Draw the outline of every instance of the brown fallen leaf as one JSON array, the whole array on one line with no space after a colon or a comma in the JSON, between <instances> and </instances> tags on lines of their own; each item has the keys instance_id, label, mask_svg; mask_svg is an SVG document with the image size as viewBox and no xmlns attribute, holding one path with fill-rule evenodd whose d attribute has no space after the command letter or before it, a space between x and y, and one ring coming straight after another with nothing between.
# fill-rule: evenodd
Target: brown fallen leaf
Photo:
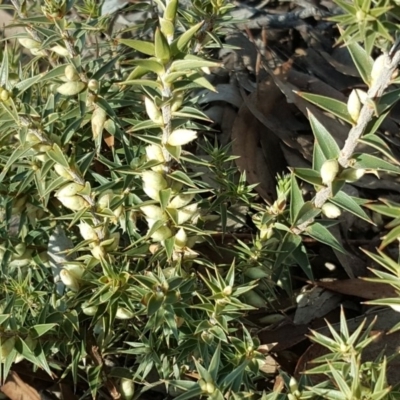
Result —
<instances>
[{"instance_id":1,"label":"brown fallen leaf","mask_svg":"<svg viewBox=\"0 0 400 400\"><path fill-rule=\"evenodd\" d=\"M354 296L369 300L396 297L399 295L394 288L388 284L368 281L362 279L354 278L354 279L323 281L311 282L317 286L341 294Z\"/></svg>"},{"instance_id":2,"label":"brown fallen leaf","mask_svg":"<svg viewBox=\"0 0 400 400\"><path fill-rule=\"evenodd\" d=\"M41 400L41 397L37 390L23 381L15 371L11 371L8 376L5 384L1 386L0 390L11 400Z\"/></svg>"}]
</instances>

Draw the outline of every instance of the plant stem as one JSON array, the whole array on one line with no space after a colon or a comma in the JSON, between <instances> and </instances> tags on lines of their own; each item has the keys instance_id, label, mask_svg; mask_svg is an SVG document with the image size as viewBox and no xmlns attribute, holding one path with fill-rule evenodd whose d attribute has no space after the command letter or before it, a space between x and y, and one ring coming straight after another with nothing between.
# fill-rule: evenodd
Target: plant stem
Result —
<instances>
[{"instance_id":1,"label":"plant stem","mask_svg":"<svg viewBox=\"0 0 400 400\"><path fill-rule=\"evenodd\" d=\"M369 122L371 121L374 115L374 109L367 104L365 104L362 108L357 124L350 130L348 137L340 153L338 160L339 164L344 168L348 167L351 159L358 143L359 139L365 131ZM368 90L368 97L374 101L379 99L382 95L385 89L390 85L393 74L396 70L400 61L400 51L398 51L391 57L387 54L385 54L385 66L379 78L373 86ZM327 187L317 193L314 202L315 208L321 208L326 201L331 197L331 189ZM300 234L306 230L308 226L314 222L313 217L293 229L293 233Z\"/></svg>"}]
</instances>

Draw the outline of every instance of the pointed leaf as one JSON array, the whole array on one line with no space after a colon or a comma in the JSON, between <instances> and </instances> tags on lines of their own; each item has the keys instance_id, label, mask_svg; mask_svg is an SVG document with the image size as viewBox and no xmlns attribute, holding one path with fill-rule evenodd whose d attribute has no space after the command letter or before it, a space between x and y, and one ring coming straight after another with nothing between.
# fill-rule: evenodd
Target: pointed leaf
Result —
<instances>
[{"instance_id":1,"label":"pointed leaf","mask_svg":"<svg viewBox=\"0 0 400 400\"><path fill-rule=\"evenodd\" d=\"M315 223L307 227L306 232L309 236L313 238L319 242L323 243L343 253L346 253L345 249L342 246L337 240L329 231L327 228L319 223Z\"/></svg>"},{"instance_id":2,"label":"pointed leaf","mask_svg":"<svg viewBox=\"0 0 400 400\"><path fill-rule=\"evenodd\" d=\"M305 99L311 103L316 105L322 109L327 111L341 119L351 124L354 123L353 122L348 112L347 108L347 104L332 98L320 95L312 94L313 93L296 92L296 94Z\"/></svg>"},{"instance_id":3,"label":"pointed leaf","mask_svg":"<svg viewBox=\"0 0 400 400\"><path fill-rule=\"evenodd\" d=\"M311 112L308 113L310 122L315 138L315 140L318 144L323 154L327 160L333 159L337 159L340 153L340 149L336 141L323 125L317 120Z\"/></svg>"}]
</instances>

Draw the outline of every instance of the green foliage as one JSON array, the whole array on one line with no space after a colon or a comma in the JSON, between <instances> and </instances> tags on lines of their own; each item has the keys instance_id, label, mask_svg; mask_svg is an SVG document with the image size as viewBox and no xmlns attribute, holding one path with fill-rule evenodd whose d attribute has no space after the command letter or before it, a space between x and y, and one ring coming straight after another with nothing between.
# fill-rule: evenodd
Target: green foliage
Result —
<instances>
[{"instance_id":1,"label":"green foliage","mask_svg":"<svg viewBox=\"0 0 400 400\"><path fill-rule=\"evenodd\" d=\"M187 9L176 0L141 4L153 17L121 32L112 32L112 16L102 16L98 2L90 0L80 2L47 0L43 2L13 2L19 23L27 32L17 35L15 46L4 47L0 69L0 191L0 277L0 378L5 378L14 364L24 359L50 375L71 376L75 386L83 383L87 398L109 390L109 380L129 392L136 383L136 395L160 384L179 400L201 397L218 400L226 398L301 399L387 399L386 357L367 364L361 360L362 351L369 345L372 325L349 334L343 312L339 334L330 327L330 337L313 332L312 340L330 350L308 374L324 373L328 380L315 386L307 375L298 381L282 372L286 393L260 393L257 382L264 376L260 369L264 357L259 351L259 342L246 315L252 310L270 305L281 289L292 294L291 266L299 266L307 279L314 279L304 235L344 253L345 249L330 230L343 210L371 223L364 208L394 218L382 243L382 249L400 237L398 204L385 199L379 205L347 194L344 185L358 181L365 173L400 173L399 162L384 141L375 133L398 98L398 89L374 96L357 89L350 94L348 103L301 92L300 96L349 125L349 141L364 143L379 152L379 156L340 149L332 134L311 112L308 117L315 138L312 168L296 168L277 179L277 200L266 206L258 201L244 173L239 175L229 148L205 139L199 143L203 156L189 152L202 131L209 132L209 120L196 103L197 89L215 90L206 75L221 64L212 59L212 49L221 47L225 27L232 23L230 2L223 0L193 0ZM346 13L334 18L344 26L342 37L362 78L372 91L380 83L380 71L388 66L371 58L374 48L387 49L393 40L398 5L388 0L373 3L355 0L352 4L337 0ZM242 209L249 213L256 228L251 241L236 240L233 261L216 263L198 249L207 243L217 255L216 237L228 234L228 220L244 222ZM399 291L398 265L381 252L369 255L389 272L374 271L377 281L389 283ZM304 181L314 187L315 199L305 199L301 189ZM373 303L389 306L398 311L398 298ZM79 18L71 19L72 10Z\"/></svg>"}]
</instances>

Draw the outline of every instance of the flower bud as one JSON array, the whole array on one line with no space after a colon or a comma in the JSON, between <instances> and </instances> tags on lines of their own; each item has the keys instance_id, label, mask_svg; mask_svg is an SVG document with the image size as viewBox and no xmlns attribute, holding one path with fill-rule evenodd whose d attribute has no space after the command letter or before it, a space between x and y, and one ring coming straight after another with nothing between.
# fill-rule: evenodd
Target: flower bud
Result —
<instances>
[{"instance_id":1,"label":"flower bud","mask_svg":"<svg viewBox=\"0 0 400 400\"><path fill-rule=\"evenodd\" d=\"M186 246L187 240L187 235L184 229L182 228L180 228L176 234L175 237L175 245L178 247L182 248Z\"/></svg>"},{"instance_id":2,"label":"flower bud","mask_svg":"<svg viewBox=\"0 0 400 400\"><path fill-rule=\"evenodd\" d=\"M365 174L365 170L363 169L348 168L344 170L343 170L339 177L341 179L345 180L345 181L350 183L355 182L360 179Z\"/></svg>"},{"instance_id":3,"label":"flower bud","mask_svg":"<svg viewBox=\"0 0 400 400\"><path fill-rule=\"evenodd\" d=\"M161 173L160 173L153 171L146 171L142 173L142 178L145 186L147 187L156 189L158 191L162 190L167 188L167 182Z\"/></svg>"},{"instance_id":4,"label":"flower bud","mask_svg":"<svg viewBox=\"0 0 400 400\"><path fill-rule=\"evenodd\" d=\"M97 91L99 88L99 84L98 80L94 79L90 79L92 80L89 80L88 84L88 88L92 91Z\"/></svg>"},{"instance_id":5,"label":"flower bud","mask_svg":"<svg viewBox=\"0 0 400 400\"><path fill-rule=\"evenodd\" d=\"M179 194L173 198L171 202L169 203L168 208L178 209L185 206L191 202L195 195L191 193L189 194Z\"/></svg>"},{"instance_id":6,"label":"flower bud","mask_svg":"<svg viewBox=\"0 0 400 400\"><path fill-rule=\"evenodd\" d=\"M178 110L182 105L184 98L184 92L180 91L181 92L174 93L173 96L171 106L171 111L172 113Z\"/></svg>"},{"instance_id":7,"label":"flower bud","mask_svg":"<svg viewBox=\"0 0 400 400\"><path fill-rule=\"evenodd\" d=\"M97 138L102 134L107 115L105 110L104 109L100 107L96 107L92 114L91 123L93 136L93 140Z\"/></svg>"},{"instance_id":8,"label":"flower bud","mask_svg":"<svg viewBox=\"0 0 400 400\"><path fill-rule=\"evenodd\" d=\"M40 44L39 42L35 40L30 38L25 37L23 38L18 38L18 42L24 47L30 50L32 49L39 48L40 48Z\"/></svg>"},{"instance_id":9,"label":"flower bud","mask_svg":"<svg viewBox=\"0 0 400 400\"><path fill-rule=\"evenodd\" d=\"M163 210L159 207L155 205L148 205L140 207L141 211L145 214L146 217L150 219L155 220L167 221L167 216Z\"/></svg>"},{"instance_id":10,"label":"flower bud","mask_svg":"<svg viewBox=\"0 0 400 400\"><path fill-rule=\"evenodd\" d=\"M341 214L341 210L335 205L331 203L326 203L321 207L322 212L327 218L334 219L340 216Z\"/></svg>"},{"instance_id":11,"label":"flower bud","mask_svg":"<svg viewBox=\"0 0 400 400\"><path fill-rule=\"evenodd\" d=\"M146 96L144 98L146 112L151 121L155 123L160 125L163 124L163 119L162 114L158 107L157 107L153 101L153 100Z\"/></svg>"},{"instance_id":12,"label":"flower bud","mask_svg":"<svg viewBox=\"0 0 400 400\"><path fill-rule=\"evenodd\" d=\"M97 206L100 212L101 211L105 209L109 209L110 208L110 204L114 197L114 192L110 189L109 189L100 194L100 195L97 201Z\"/></svg>"},{"instance_id":13,"label":"flower bud","mask_svg":"<svg viewBox=\"0 0 400 400\"><path fill-rule=\"evenodd\" d=\"M89 207L89 203L79 195L74 195L76 196L72 196L58 197L58 199L65 207L71 209L69 210L77 211L81 210L87 207Z\"/></svg>"},{"instance_id":14,"label":"flower bud","mask_svg":"<svg viewBox=\"0 0 400 400\"><path fill-rule=\"evenodd\" d=\"M115 318L118 319L122 320L126 319L130 319L134 317L134 313L126 308L118 307L117 311L116 312Z\"/></svg>"},{"instance_id":15,"label":"flower bud","mask_svg":"<svg viewBox=\"0 0 400 400\"><path fill-rule=\"evenodd\" d=\"M192 130L186 129L178 129L174 131L173 131L169 137L167 143L172 146L177 146L184 145L192 141L192 140L196 139L197 136L197 132Z\"/></svg>"},{"instance_id":16,"label":"flower bud","mask_svg":"<svg viewBox=\"0 0 400 400\"><path fill-rule=\"evenodd\" d=\"M5 102L10 98L10 94L8 90L3 90L0 94L0 100L4 102Z\"/></svg>"},{"instance_id":17,"label":"flower bud","mask_svg":"<svg viewBox=\"0 0 400 400\"><path fill-rule=\"evenodd\" d=\"M206 392L207 390L207 383L204 379L200 379L198 382L199 385L201 390L203 391L201 392Z\"/></svg>"},{"instance_id":18,"label":"flower bud","mask_svg":"<svg viewBox=\"0 0 400 400\"><path fill-rule=\"evenodd\" d=\"M104 258L106 254L105 248L99 245L95 245L91 250L91 252L94 258L95 258L98 260L100 260Z\"/></svg>"},{"instance_id":19,"label":"flower bud","mask_svg":"<svg viewBox=\"0 0 400 400\"><path fill-rule=\"evenodd\" d=\"M72 264L66 264L64 267L64 269L68 270L68 271L71 275L77 279L81 279L84 273L85 273L85 269L82 264L74 264L70 263Z\"/></svg>"},{"instance_id":20,"label":"flower bud","mask_svg":"<svg viewBox=\"0 0 400 400\"><path fill-rule=\"evenodd\" d=\"M347 104L347 109L350 116L352 120L356 123L357 123L360 114L361 108L361 102L358 94L356 90L354 90L350 93Z\"/></svg>"},{"instance_id":21,"label":"flower bud","mask_svg":"<svg viewBox=\"0 0 400 400\"><path fill-rule=\"evenodd\" d=\"M387 57L385 54L382 54L374 61L371 72L370 87L374 86L375 85L382 74L382 73L385 68Z\"/></svg>"},{"instance_id":22,"label":"flower bud","mask_svg":"<svg viewBox=\"0 0 400 400\"><path fill-rule=\"evenodd\" d=\"M320 173L322 180L322 182L326 185L328 185L332 183L335 179L339 171L339 164L337 160L333 159L329 160L326 160L323 164L321 168Z\"/></svg>"},{"instance_id":23,"label":"flower bud","mask_svg":"<svg viewBox=\"0 0 400 400\"><path fill-rule=\"evenodd\" d=\"M177 210L177 224L180 225L186 222L195 215L195 214L197 210L197 204L192 204Z\"/></svg>"},{"instance_id":24,"label":"flower bud","mask_svg":"<svg viewBox=\"0 0 400 400\"><path fill-rule=\"evenodd\" d=\"M172 232L170 228L166 226L162 226L151 235L151 237L154 241L159 242L167 239L171 237L172 236Z\"/></svg>"},{"instance_id":25,"label":"flower bud","mask_svg":"<svg viewBox=\"0 0 400 400\"><path fill-rule=\"evenodd\" d=\"M132 400L135 392L135 386L133 381L129 379L125 378L121 378L120 387L120 391L123 400Z\"/></svg>"},{"instance_id":26,"label":"flower bud","mask_svg":"<svg viewBox=\"0 0 400 400\"><path fill-rule=\"evenodd\" d=\"M223 293L225 296L229 296L231 295L233 290L232 288L233 287L229 285L227 286L223 289Z\"/></svg>"},{"instance_id":27,"label":"flower bud","mask_svg":"<svg viewBox=\"0 0 400 400\"><path fill-rule=\"evenodd\" d=\"M98 240L98 236L94 228L90 226L87 222L83 221L78 225L80 232L80 233L84 240L92 240L96 241Z\"/></svg>"},{"instance_id":28,"label":"flower bud","mask_svg":"<svg viewBox=\"0 0 400 400\"><path fill-rule=\"evenodd\" d=\"M59 55L63 57L68 57L69 55L69 54L68 50L64 47L60 45L56 45L51 48L51 52L52 51Z\"/></svg>"},{"instance_id":29,"label":"flower bud","mask_svg":"<svg viewBox=\"0 0 400 400\"><path fill-rule=\"evenodd\" d=\"M163 163L165 160L162 149L161 147L155 144L151 144L153 145L149 145L145 148L147 159L148 160L155 160Z\"/></svg>"},{"instance_id":30,"label":"flower bud","mask_svg":"<svg viewBox=\"0 0 400 400\"><path fill-rule=\"evenodd\" d=\"M78 81L74 81L72 82L68 82L63 84L57 88L57 92L63 95L68 96L73 96L79 93L84 90L86 86L85 83Z\"/></svg>"},{"instance_id":31,"label":"flower bud","mask_svg":"<svg viewBox=\"0 0 400 400\"><path fill-rule=\"evenodd\" d=\"M74 66L70 64L68 64L65 68L64 74L68 81L78 81L80 77Z\"/></svg>"},{"instance_id":32,"label":"flower bud","mask_svg":"<svg viewBox=\"0 0 400 400\"><path fill-rule=\"evenodd\" d=\"M69 172L63 166L59 164L55 164L54 167L55 170L58 175L64 178L69 180L73 180L73 178Z\"/></svg>"},{"instance_id":33,"label":"flower bud","mask_svg":"<svg viewBox=\"0 0 400 400\"><path fill-rule=\"evenodd\" d=\"M206 392L211 395L212 394L215 392L215 387L214 383L210 382L207 382L206 385Z\"/></svg>"},{"instance_id":34,"label":"flower bud","mask_svg":"<svg viewBox=\"0 0 400 400\"><path fill-rule=\"evenodd\" d=\"M79 290L79 286L78 279L66 269L62 269L60 273L60 277L65 286L74 291L78 291Z\"/></svg>"},{"instance_id":35,"label":"flower bud","mask_svg":"<svg viewBox=\"0 0 400 400\"><path fill-rule=\"evenodd\" d=\"M74 182L70 182L65 185L56 192L55 196L58 197L74 196L75 195L84 189L84 185L78 184Z\"/></svg>"}]
</instances>

